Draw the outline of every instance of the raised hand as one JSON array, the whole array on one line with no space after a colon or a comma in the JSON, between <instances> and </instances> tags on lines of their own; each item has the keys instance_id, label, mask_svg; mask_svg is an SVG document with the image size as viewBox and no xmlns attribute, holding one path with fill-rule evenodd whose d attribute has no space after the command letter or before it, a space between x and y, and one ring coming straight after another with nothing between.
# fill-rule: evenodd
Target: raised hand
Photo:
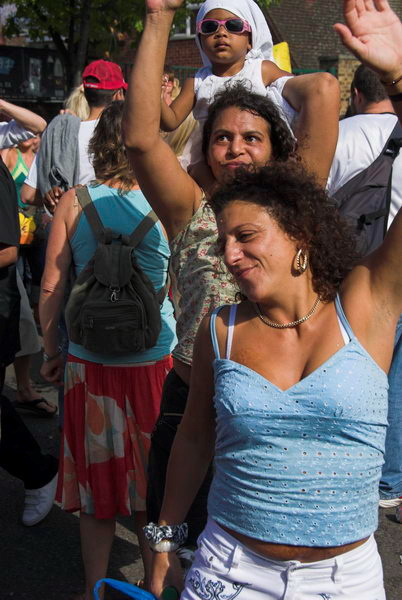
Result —
<instances>
[{"instance_id":1,"label":"raised hand","mask_svg":"<svg viewBox=\"0 0 402 600\"><path fill-rule=\"evenodd\" d=\"M360 60L379 74L381 78L388 81L396 79L402 75L402 25L400 20L390 7L387 0L344 0L344 16L346 25L336 23L333 28L339 35L343 44Z\"/></svg>"},{"instance_id":2,"label":"raised hand","mask_svg":"<svg viewBox=\"0 0 402 600\"><path fill-rule=\"evenodd\" d=\"M149 13L165 11L170 11L175 10L181 7L184 1L185 0L146 0L146 4L147 12Z\"/></svg>"}]
</instances>

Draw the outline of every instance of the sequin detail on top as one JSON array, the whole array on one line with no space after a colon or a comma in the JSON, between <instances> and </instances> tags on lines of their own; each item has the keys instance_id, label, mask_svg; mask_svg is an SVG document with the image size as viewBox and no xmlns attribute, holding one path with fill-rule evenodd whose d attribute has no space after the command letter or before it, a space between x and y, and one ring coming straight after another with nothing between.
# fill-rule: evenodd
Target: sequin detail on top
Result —
<instances>
[{"instance_id":1,"label":"sequin detail on top","mask_svg":"<svg viewBox=\"0 0 402 600\"><path fill-rule=\"evenodd\" d=\"M209 204L203 198L199 207L186 228L170 242L171 258L171 269L177 320L176 331L178 343L173 352L174 357L187 364L191 364L195 336L202 319L215 308L221 304L234 303L238 287L234 280L227 270L217 251L216 243L217 237L217 228L215 216Z\"/></svg>"},{"instance_id":2,"label":"sequin detail on top","mask_svg":"<svg viewBox=\"0 0 402 600\"><path fill-rule=\"evenodd\" d=\"M208 514L217 522L239 532L263 541L301 546L338 546L362 539L375 531L378 520L378 487L383 459L387 418L387 377L355 337L337 299L336 303L338 315L350 338L349 342L309 375L284 391L250 368L218 355L214 363L216 424L215 475L208 500Z\"/></svg>"}]
</instances>

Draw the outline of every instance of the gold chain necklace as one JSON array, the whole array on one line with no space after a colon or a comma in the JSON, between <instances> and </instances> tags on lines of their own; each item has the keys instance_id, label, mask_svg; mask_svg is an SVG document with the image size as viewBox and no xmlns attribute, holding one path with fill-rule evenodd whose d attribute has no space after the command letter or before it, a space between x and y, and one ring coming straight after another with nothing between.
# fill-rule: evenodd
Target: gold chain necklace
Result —
<instances>
[{"instance_id":1,"label":"gold chain necklace","mask_svg":"<svg viewBox=\"0 0 402 600\"><path fill-rule=\"evenodd\" d=\"M320 298L318 296L316 300L310 311L303 317L295 321L290 322L285 324L281 324L270 320L263 314L260 308L258 303L255 303L255 309L258 317L267 325L274 328L280 329L296 327L298 325L306 321L313 315L317 308L320 302Z\"/></svg>"}]
</instances>

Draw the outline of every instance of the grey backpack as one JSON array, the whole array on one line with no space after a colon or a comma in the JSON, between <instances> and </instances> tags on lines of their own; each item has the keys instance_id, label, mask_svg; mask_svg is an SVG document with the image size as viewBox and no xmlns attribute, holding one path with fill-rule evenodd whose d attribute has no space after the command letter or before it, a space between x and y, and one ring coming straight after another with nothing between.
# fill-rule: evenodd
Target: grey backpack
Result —
<instances>
[{"instance_id":1,"label":"grey backpack","mask_svg":"<svg viewBox=\"0 0 402 600\"><path fill-rule=\"evenodd\" d=\"M381 153L374 162L347 182L332 195L340 212L344 216L353 224L358 234L358 247L361 254L365 256L377 248L382 242L386 234L391 198L393 163L402 145L402 126L397 122Z\"/></svg>"},{"instance_id":2,"label":"grey backpack","mask_svg":"<svg viewBox=\"0 0 402 600\"><path fill-rule=\"evenodd\" d=\"M157 293L151 282L139 266L135 257L135 249L158 219L155 213L151 210L129 236L115 233L110 229L104 227L99 215L86 187L76 188L76 195L97 240L97 247L94 255L77 277L69 297L65 312L68 334L71 341L94 353L117 355L142 352L156 344L161 328L161 306L168 290L168 282Z\"/></svg>"}]
</instances>

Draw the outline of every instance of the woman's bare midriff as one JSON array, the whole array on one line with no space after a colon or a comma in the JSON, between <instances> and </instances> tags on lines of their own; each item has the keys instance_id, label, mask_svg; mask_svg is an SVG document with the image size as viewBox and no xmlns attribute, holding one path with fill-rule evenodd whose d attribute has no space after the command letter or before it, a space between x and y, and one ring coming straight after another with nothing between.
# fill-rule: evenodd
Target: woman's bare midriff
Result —
<instances>
[{"instance_id":1,"label":"woman's bare midriff","mask_svg":"<svg viewBox=\"0 0 402 600\"><path fill-rule=\"evenodd\" d=\"M318 547L296 546L277 544L262 541L255 539L234 531L224 525L218 524L232 536L237 539L251 550L269 559L281 561L297 560L301 562L314 562L329 559L355 549L367 541L367 538L351 543L340 546L332 547Z\"/></svg>"}]
</instances>

